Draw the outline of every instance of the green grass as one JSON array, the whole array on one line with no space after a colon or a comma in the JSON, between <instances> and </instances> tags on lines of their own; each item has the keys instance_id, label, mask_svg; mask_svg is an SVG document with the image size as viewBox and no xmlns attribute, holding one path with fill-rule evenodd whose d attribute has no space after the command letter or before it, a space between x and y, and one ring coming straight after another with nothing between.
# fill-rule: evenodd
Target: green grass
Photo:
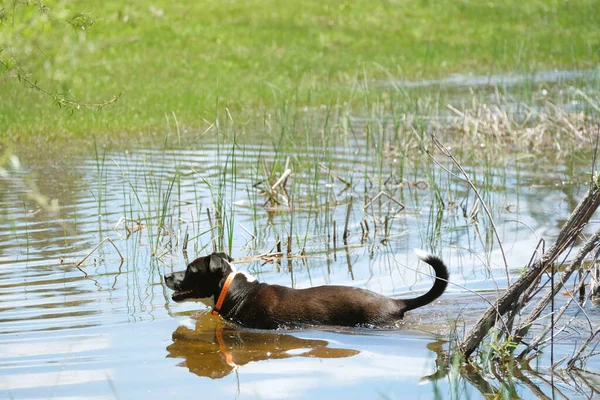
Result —
<instances>
[{"instance_id":1,"label":"green grass","mask_svg":"<svg viewBox=\"0 0 600 400\"><path fill-rule=\"evenodd\" d=\"M227 107L243 118L250 118L288 100L308 105L332 104L337 98L350 99L353 84L366 76L370 80L403 79L416 80L454 74L596 68L600 59L600 8L594 0L564 1L531 0L481 1L310 1L294 2L272 1L138 1L127 4L116 0L67 2L58 0L44 3L51 8L49 21L42 21L35 8L17 4L13 15L12 1L0 0L0 8L5 8L0 28L1 60L14 59L38 85L53 92L68 93L81 102L97 102L109 99L123 91L124 95L116 104L96 112L59 110L46 95L25 86L0 65L0 137L41 134L46 137L63 134L84 136L96 132L105 133L162 131L175 117L182 129L201 129L203 119L214 120L216 106ZM71 20L75 12L84 12L95 22L84 31L72 29L64 20Z\"/></svg>"}]
</instances>

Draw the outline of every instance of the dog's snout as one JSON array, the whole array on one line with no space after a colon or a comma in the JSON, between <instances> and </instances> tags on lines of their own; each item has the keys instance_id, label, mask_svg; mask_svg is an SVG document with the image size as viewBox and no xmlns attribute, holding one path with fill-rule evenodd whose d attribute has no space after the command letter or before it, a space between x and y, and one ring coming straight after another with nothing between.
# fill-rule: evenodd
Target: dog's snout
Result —
<instances>
[{"instance_id":1,"label":"dog's snout","mask_svg":"<svg viewBox=\"0 0 600 400\"><path fill-rule=\"evenodd\" d=\"M164 275L164 280L167 281L172 279L174 275L173 273L167 273L165 274Z\"/></svg>"}]
</instances>

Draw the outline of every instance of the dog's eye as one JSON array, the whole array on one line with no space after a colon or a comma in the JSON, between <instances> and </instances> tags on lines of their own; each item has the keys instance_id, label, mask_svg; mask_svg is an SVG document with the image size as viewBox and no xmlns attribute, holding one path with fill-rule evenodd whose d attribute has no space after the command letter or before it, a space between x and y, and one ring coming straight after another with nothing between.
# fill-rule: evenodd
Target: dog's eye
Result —
<instances>
[{"instance_id":1,"label":"dog's eye","mask_svg":"<svg viewBox=\"0 0 600 400\"><path fill-rule=\"evenodd\" d=\"M190 265L188 268L188 272L192 273L196 273L198 272L198 268L194 265Z\"/></svg>"}]
</instances>

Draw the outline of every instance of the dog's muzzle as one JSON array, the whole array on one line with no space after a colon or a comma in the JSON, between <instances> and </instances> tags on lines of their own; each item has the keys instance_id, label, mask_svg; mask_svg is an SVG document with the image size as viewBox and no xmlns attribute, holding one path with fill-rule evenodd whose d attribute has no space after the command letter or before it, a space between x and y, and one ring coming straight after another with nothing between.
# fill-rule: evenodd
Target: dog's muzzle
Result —
<instances>
[{"instance_id":1,"label":"dog's muzzle","mask_svg":"<svg viewBox=\"0 0 600 400\"><path fill-rule=\"evenodd\" d=\"M180 272L173 273L168 273L163 276L166 286L170 289L174 291L171 297L174 301L179 302L183 301L189 298L193 294L194 290L182 290L181 285L184 277L184 273Z\"/></svg>"}]
</instances>

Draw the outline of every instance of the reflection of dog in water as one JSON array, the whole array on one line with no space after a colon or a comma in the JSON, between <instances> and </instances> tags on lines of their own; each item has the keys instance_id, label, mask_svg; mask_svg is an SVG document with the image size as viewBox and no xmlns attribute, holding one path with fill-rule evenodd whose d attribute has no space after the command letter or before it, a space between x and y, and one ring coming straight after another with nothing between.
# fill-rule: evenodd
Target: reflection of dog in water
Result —
<instances>
[{"instance_id":1,"label":"reflection of dog in water","mask_svg":"<svg viewBox=\"0 0 600 400\"><path fill-rule=\"evenodd\" d=\"M187 368L196 375L209 377L214 379L224 377L231 373L237 366L242 366L250 362L255 362L273 359L283 359L296 356L322 358L337 358L350 357L360 353L357 350L330 348L326 340L312 339L303 339L287 334L243 329L227 323L207 313L198 314L194 330L182 325L173 332L173 343L167 347L168 357L185 359L179 365Z\"/></svg>"}]
</instances>

